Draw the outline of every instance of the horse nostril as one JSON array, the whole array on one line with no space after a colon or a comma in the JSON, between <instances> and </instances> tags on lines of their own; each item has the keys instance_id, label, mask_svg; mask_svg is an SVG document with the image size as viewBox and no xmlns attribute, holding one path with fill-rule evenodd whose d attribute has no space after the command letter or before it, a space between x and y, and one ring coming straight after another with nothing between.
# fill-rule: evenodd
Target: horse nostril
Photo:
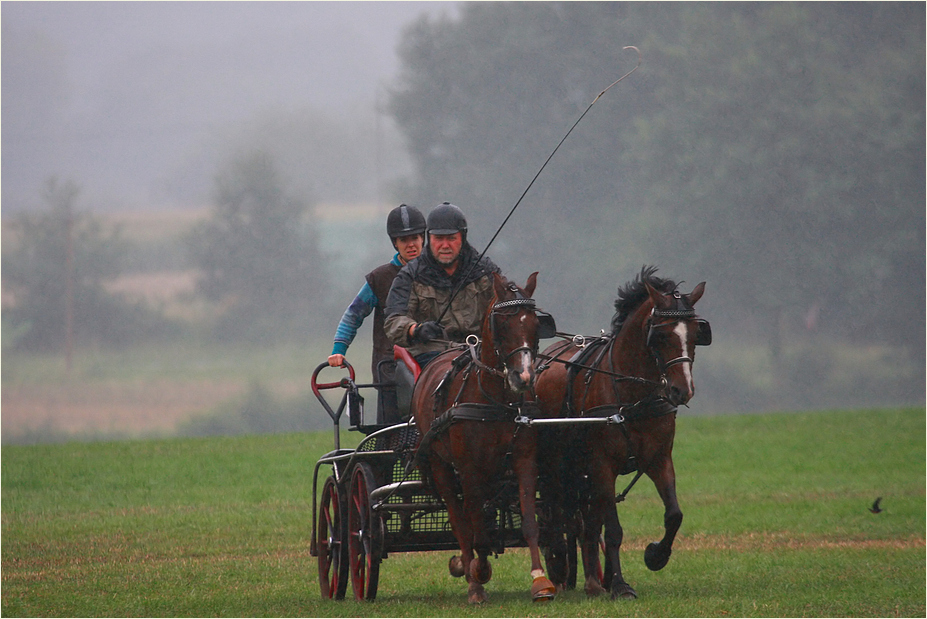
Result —
<instances>
[{"instance_id":1,"label":"horse nostril","mask_svg":"<svg viewBox=\"0 0 927 619\"><path fill-rule=\"evenodd\" d=\"M687 390L682 389L676 386L672 386L669 390L669 399L672 404L677 405L685 405L691 397L692 394Z\"/></svg>"}]
</instances>

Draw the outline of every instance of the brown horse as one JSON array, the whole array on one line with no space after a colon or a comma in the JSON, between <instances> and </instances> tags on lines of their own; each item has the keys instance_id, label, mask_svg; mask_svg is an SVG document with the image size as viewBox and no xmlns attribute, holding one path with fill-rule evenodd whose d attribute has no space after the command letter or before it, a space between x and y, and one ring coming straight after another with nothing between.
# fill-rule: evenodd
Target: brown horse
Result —
<instances>
[{"instance_id":1,"label":"brown horse","mask_svg":"<svg viewBox=\"0 0 927 619\"><path fill-rule=\"evenodd\" d=\"M530 548L533 600L545 600L553 598L555 589L544 573L538 547L538 528L535 511L537 474L535 430L516 426L514 418L526 404L524 395L532 393L535 378L534 363L539 341L539 322L532 297L538 274L533 272L522 289L494 274L494 298L483 319L479 346L473 341L466 366L459 361L460 349L445 351L425 367L416 383L412 401L413 416L422 436L418 460L424 478L429 479L446 504L451 527L461 549L460 568L468 583L468 602L481 603L488 599L483 584L489 581L492 571L487 557L491 551L491 541L483 508L507 466L511 466L518 481L523 535Z\"/></svg>"},{"instance_id":2,"label":"brown horse","mask_svg":"<svg viewBox=\"0 0 927 619\"><path fill-rule=\"evenodd\" d=\"M710 328L707 322L696 317L693 307L704 293L705 282L698 284L690 294L679 294L676 282L655 277L655 267L644 267L637 278L619 290L611 334L580 346L575 343L560 343L547 348L539 357L547 358L539 367L536 390L543 416L602 417L602 423L578 426L542 435L543 449L560 449L559 456L545 460L557 469L545 471L542 479L551 481L549 490L563 511L559 516L561 524L573 516L572 509L579 510L582 522L582 551L587 595L597 595L610 588L612 598L637 598L636 592L623 579L618 555L623 533L617 515L615 489L617 475L638 471L652 480L664 504L665 537L647 547L644 560L650 570L658 570L666 565L683 516L677 501L672 453L675 431L676 408L687 403L694 394L692 371L696 345L710 345ZM599 559L600 530L605 525L606 570L603 575Z\"/></svg>"}]
</instances>

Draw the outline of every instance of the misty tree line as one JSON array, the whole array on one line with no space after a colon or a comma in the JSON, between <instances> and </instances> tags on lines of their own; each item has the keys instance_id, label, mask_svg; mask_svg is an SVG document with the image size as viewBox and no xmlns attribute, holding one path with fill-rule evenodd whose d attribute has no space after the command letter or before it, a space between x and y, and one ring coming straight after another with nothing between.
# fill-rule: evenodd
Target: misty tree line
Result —
<instances>
[{"instance_id":1,"label":"misty tree line","mask_svg":"<svg viewBox=\"0 0 927 619\"><path fill-rule=\"evenodd\" d=\"M919 3L721 3L463 3L459 18L422 19L407 27L400 45L401 72L390 93L389 111L406 139L416 175L395 190L394 201L429 207L447 199L462 207L470 220L470 239L482 248L565 132L603 88L636 64L635 44L643 53L642 67L596 103L531 189L489 254L516 279L540 269L538 295L565 330L590 333L608 325L616 289L646 264L657 264L665 277L709 282L700 310L709 312L719 337L754 340L795 375L815 376L804 363L783 357L784 341L823 338L857 347L883 343L895 347L923 392L925 264L924 126L924 5ZM187 260L202 270L199 293L223 309L211 327L221 337L305 337L315 328L327 338L343 300L326 299L327 277L314 226L304 217L309 201L289 192L272 159L252 152L227 165L215 179L213 216L186 239ZM4 313L4 333L43 333L54 340L60 281L29 298L20 286L15 311ZM17 265L61 264L61 256L25 261L24 244L2 259L5 281L25 285L31 280ZM141 308L109 308L129 312L135 335L169 328ZM121 242L89 227L84 240L115 263ZM79 283L85 302L102 303L98 277ZM47 330L22 330L42 312L53 313ZM35 245L51 244L51 220L24 225L23 232L50 225ZM819 354L821 364L832 363L830 350ZM118 335L103 325L99 337Z\"/></svg>"},{"instance_id":2,"label":"misty tree line","mask_svg":"<svg viewBox=\"0 0 927 619\"><path fill-rule=\"evenodd\" d=\"M886 342L909 348L918 364L923 358L925 281L924 6L910 3L565 3L464 3L460 20L421 20L406 31L400 48L402 72L393 92L392 112L408 140L419 177L405 189L411 197L445 195L472 214L471 225L487 239L567 129L603 88L635 65L637 54L622 47L635 44L643 54L642 68L599 100L547 167L499 239L500 262L523 274L540 267L539 293L554 288L559 319L606 326L615 289L645 263L659 264L664 275L709 280L705 303L730 331L760 334L775 355L784 336L814 324L818 331L861 343Z\"/></svg>"},{"instance_id":3,"label":"misty tree line","mask_svg":"<svg viewBox=\"0 0 927 619\"><path fill-rule=\"evenodd\" d=\"M215 177L214 204L210 217L183 236L181 263L199 269L196 293L213 305L213 316L206 325L191 325L166 319L157 309L106 291L105 283L119 275L133 249L118 229L105 229L100 219L78 208L80 188L74 181L49 180L43 194L49 210L36 214L22 212L13 217L14 242L5 244L2 265L5 288L11 291L15 301L4 309L4 349L58 350L70 338L78 342L123 346L154 337L181 337L193 331L199 336L224 341L250 340L271 343L289 338L306 341L311 330L321 324L319 316L328 283L314 228L305 219L311 202L290 193L270 154L254 150L230 159ZM72 323L74 333L65 332Z\"/></svg>"}]
</instances>

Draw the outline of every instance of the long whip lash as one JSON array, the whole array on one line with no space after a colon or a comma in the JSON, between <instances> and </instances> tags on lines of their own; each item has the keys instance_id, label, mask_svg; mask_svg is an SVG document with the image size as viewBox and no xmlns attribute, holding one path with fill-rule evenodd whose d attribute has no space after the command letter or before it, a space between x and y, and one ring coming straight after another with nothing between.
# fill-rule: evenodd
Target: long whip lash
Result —
<instances>
[{"instance_id":1,"label":"long whip lash","mask_svg":"<svg viewBox=\"0 0 927 619\"><path fill-rule=\"evenodd\" d=\"M613 82L598 94L574 123L555 147L511 209L476 261L472 263L465 276L461 281L465 281L470 272L478 264L533 185L557 151L596 102L610 89L636 71L641 66L642 58L640 50L634 46L624 46L622 50L632 49L638 54L638 60L636 66ZM440 323L460 289L459 285L454 291L447 304L436 322Z\"/></svg>"}]
</instances>

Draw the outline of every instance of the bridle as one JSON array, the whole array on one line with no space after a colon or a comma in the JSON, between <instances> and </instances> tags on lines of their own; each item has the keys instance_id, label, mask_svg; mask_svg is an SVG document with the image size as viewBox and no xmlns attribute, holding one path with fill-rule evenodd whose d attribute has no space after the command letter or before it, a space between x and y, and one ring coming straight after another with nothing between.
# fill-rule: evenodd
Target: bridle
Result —
<instances>
[{"instance_id":1,"label":"bridle","mask_svg":"<svg viewBox=\"0 0 927 619\"><path fill-rule=\"evenodd\" d=\"M494 348L498 340L498 334L496 324L496 316L500 315L507 316L513 316L520 312L523 307L534 311L536 307L535 299L526 298L512 286L519 298L499 302L493 305L490 311L490 330L492 337ZM534 347L525 345L517 347L506 354L503 359L503 364L516 354L525 351L536 355L538 349L537 344ZM514 311L503 311L509 308L515 308Z\"/></svg>"},{"instance_id":2,"label":"bridle","mask_svg":"<svg viewBox=\"0 0 927 619\"><path fill-rule=\"evenodd\" d=\"M470 368L476 368L476 376L479 388L485 397L491 401L495 401L484 389L481 377L483 372L506 380L506 365L510 358L518 353L525 352L531 353L532 359L537 356L539 337L535 341L534 346L525 345L517 347L503 355L499 350L499 332L496 321L496 316L515 316L523 309L528 309L537 313L535 300L524 296L517 286L511 283L507 286L510 291L515 292L516 298L498 302L492 305L488 316L491 344L497 357L501 359L500 367L492 367L483 362L480 357L479 347L483 344L478 336L472 334L467 336L465 344L469 349L468 367L463 376L462 391L470 376ZM507 410L512 407L501 402L496 404ZM551 329L556 330L551 317L549 323ZM539 326L538 333L544 327Z\"/></svg>"},{"instance_id":3,"label":"bridle","mask_svg":"<svg viewBox=\"0 0 927 619\"><path fill-rule=\"evenodd\" d=\"M557 353L550 355L540 355L546 359L538 368L538 372L544 371L550 362L559 362L578 371L585 370L587 388L594 374L601 374L609 377L619 401L618 382L632 382L653 386L656 390L641 400L627 408L633 408L658 400L665 400L665 396L660 395L668 385L667 370L672 366L686 362L693 363L693 359L686 354L664 362L655 347L654 339L656 330L676 325L681 320L695 320L697 329L695 339L695 346L706 346L711 344L711 331L709 322L697 317L694 309L688 305L678 291L673 291L672 296L675 300L675 308L662 310L655 307L651 310L645 344L656 363L660 378L656 381L637 376L629 376L599 367L604 358L611 358L611 350L615 343L614 335L604 336L591 341L605 342L604 347L591 364L559 359ZM583 336L573 336L572 341L564 343L566 347L571 343L579 348L584 348L589 344Z\"/></svg>"},{"instance_id":4,"label":"bridle","mask_svg":"<svg viewBox=\"0 0 927 619\"><path fill-rule=\"evenodd\" d=\"M655 330L670 326L674 327L679 321L694 318L695 314L694 310L681 310L661 311L654 308L651 313L650 324L646 341L647 346L657 363L662 377L662 381L666 380L665 375L668 369L674 365L688 362L690 364L694 362L692 358L687 355L682 355L664 362L662 356L653 344L653 339L655 334ZM674 319L663 322L656 323L657 320L669 318Z\"/></svg>"},{"instance_id":5,"label":"bridle","mask_svg":"<svg viewBox=\"0 0 927 619\"><path fill-rule=\"evenodd\" d=\"M646 345L656 361L661 374L661 383L666 383L666 371L674 365L687 362L691 364L695 361L687 355L683 355L664 362L662 357L656 349L653 342L655 330L675 325L682 320L696 320L696 329L695 346L706 346L711 344L711 333L710 324L706 320L697 318L695 311L692 307L688 306L678 291L673 291L672 296L675 301L675 308L662 310L654 307L650 313L648 333L646 339Z\"/></svg>"}]
</instances>

